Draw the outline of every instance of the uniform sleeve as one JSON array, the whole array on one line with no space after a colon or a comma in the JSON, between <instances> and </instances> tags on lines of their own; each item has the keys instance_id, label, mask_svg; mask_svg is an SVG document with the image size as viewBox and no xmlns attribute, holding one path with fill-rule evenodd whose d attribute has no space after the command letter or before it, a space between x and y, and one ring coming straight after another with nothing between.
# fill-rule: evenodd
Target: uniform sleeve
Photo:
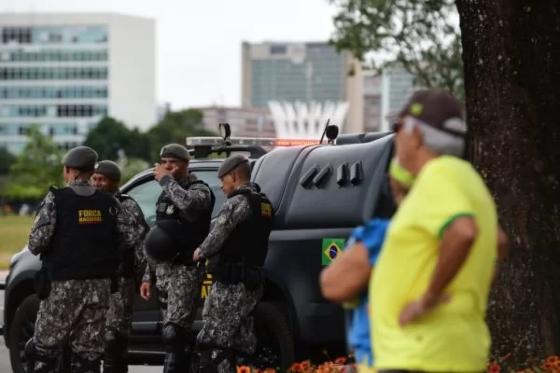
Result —
<instances>
[{"instance_id":1,"label":"uniform sleeve","mask_svg":"<svg viewBox=\"0 0 560 373\"><path fill-rule=\"evenodd\" d=\"M134 218L126 208L124 208L122 204L116 201L119 207L116 217L117 232L119 236L119 247L123 248L132 247L136 244L141 240L140 232L137 226L136 226Z\"/></svg>"},{"instance_id":2,"label":"uniform sleeve","mask_svg":"<svg viewBox=\"0 0 560 373\"><path fill-rule=\"evenodd\" d=\"M151 283L153 278L154 278L154 269L153 269L151 264L146 259L146 264L144 269L144 273L142 277L142 282L147 282Z\"/></svg>"},{"instance_id":3,"label":"uniform sleeve","mask_svg":"<svg viewBox=\"0 0 560 373\"><path fill-rule=\"evenodd\" d=\"M208 187L203 184L194 184L188 190L181 187L173 177L166 175L160 181L163 191L167 194L174 204L189 221L193 210L194 211L205 211L210 208L211 202L211 193Z\"/></svg>"},{"instance_id":4,"label":"uniform sleeve","mask_svg":"<svg viewBox=\"0 0 560 373\"><path fill-rule=\"evenodd\" d=\"M134 253L135 259L135 272L139 275L143 275L147 263L143 248L143 239L147 232L147 226L145 222L143 214L139 206L133 199L127 199L122 202L122 206L124 210L126 210L132 220L137 231L137 239L133 246Z\"/></svg>"},{"instance_id":5,"label":"uniform sleeve","mask_svg":"<svg viewBox=\"0 0 560 373\"><path fill-rule=\"evenodd\" d=\"M422 179L418 181L413 190L413 198L422 203L421 208L416 209L416 221L419 226L434 236L441 238L447 229L457 218L467 216L476 218L474 207L469 199L465 184L461 186L454 177L451 171L442 167L430 169L428 174L424 175Z\"/></svg>"},{"instance_id":6,"label":"uniform sleeve","mask_svg":"<svg viewBox=\"0 0 560 373\"><path fill-rule=\"evenodd\" d=\"M28 244L28 249L35 255L46 252L49 248L54 234L56 223L56 208L54 199L54 195L52 192L48 192L41 204L36 216L30 232Z\"/></svg>"},{"instance_id":7,"label":"uniform sleeve","mask_svg":"<svg viewBox=\"0 0 560 373\"><path fill-rule=\"evenodd\" d=\"M229 199L224 203L220 212L216 218L210 232L200 247L201 254L203 258L208 258L220 251L225 241L237 225L248 218L251 213L249 204L246 198L241 195L237 195Z\"/></svg>"}]
</instances>

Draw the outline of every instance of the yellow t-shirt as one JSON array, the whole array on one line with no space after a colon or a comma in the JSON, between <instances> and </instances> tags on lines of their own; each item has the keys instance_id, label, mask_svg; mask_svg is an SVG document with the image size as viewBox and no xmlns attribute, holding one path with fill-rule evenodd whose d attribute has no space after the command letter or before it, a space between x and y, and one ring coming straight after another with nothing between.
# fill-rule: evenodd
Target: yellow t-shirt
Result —
<instances>
[{"instance_id":1,"label":"yellow t-shirt","mask_svg":"<svg viewBox=\"0 0 560 373\"><path fill-rule=\"evenodd\" d=\"M469 163L451 156L441 156L427 163L418 176L414 185L392 220L369 289L371 322L376 368L381 369L402 369L449 372L484 371L487 363L490 344L489 334L485 321L488 295L492 279L497 253L497 217L494 202L482 179ZM445 291L451 297L448 303L441 304L413 323L402 328L398 322L400 313L406 304L421 297L429 285L437 260L441 238L447 227L458 217L467 215L475 219L478 230L478 236L464 264Z\"/></svg>"}]
</instances>

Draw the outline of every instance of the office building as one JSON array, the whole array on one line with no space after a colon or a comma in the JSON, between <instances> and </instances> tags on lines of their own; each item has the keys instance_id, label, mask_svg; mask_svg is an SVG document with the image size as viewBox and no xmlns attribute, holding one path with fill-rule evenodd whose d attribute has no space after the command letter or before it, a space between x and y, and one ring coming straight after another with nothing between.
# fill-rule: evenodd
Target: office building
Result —
<instances>
[{"instance_id":1,"label":"office building","mask_svg":"<svg viewBox=\"0 0 560 373\"><path fill-rule=\"evenodd\" d=\"M105 13L78 14L68 13L38 14L0 13L0 145L17 154L25 146L27 129L32 125L38 125L42 132L49 135L63 148L70 148L81 143L90 129L104 116L110 115L132 127L146 128L156 121L155 79L155 23L152 19Z\"/></svg>"},{"instance_id":2,"label":"office building","mask_svg":"<svg viewBox=\"0 0 560 373\"><path fill-rule=\"evenodd\" d=\"M306 125L311 121L322 121L327 113L336 113L339 126L346 132L363 131L363 82L361 64L347 52L338 53L334 47L325 42L266 42L253 44L245 42L242 45L242 107L270 108L276 125L281 130L295 120ZM303 130L287 132L305 136L308 127L295 126ZM315 136L315 129L323 124L313 123L312 128L307 135Z\"/></svg>"}]
</instances>

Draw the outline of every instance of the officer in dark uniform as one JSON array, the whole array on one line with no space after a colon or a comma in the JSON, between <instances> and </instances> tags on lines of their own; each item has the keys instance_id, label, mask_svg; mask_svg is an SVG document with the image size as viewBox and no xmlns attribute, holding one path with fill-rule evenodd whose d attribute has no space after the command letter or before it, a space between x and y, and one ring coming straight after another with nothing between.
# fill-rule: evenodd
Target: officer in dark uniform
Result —
<instances>
[{"instance_id":1,"label":"officer in dark uniform","mask_svg":"<svg viewBox=\"0 0 560 373\"><path fill-rule=\"evenodd\" d=\"M88 183L97 159L97 153L89 147L79 146L69 151L63 159L64 168L63 175L68 187L59 189L51 188L42 203L31 230L28 247L34 255L41 255L43 265L36 279L37 293L41 300L34 335L26 345L26 354L31 363L28 371L45 373L54 372L65 343L69 344L71 351L71 369L73 373L98 372L103 350L103 333L110 295L110 280L118 266L120 245L131 246L137 239L137 232L115 198L107 193L97 190Z\"/></svg>"},{"instance_id":2,"label":"officer in dark uniform","mask_svg":"<svg viewBox=\"0 0 560 373\"><path fill-rule=\"evenodd\" d=\"M197 338L198 348L201 352L200 371L205 372L234 372L236 359L238 354L251 355L255 353L257 343L251 313L263 295L264 276L262 267L267 253L268 241L273 219L273 209L271 203L256 184L250 183L251 169L247 158L240 155L236 155L225 160L219 170L218 175L222 182L222 189L228 198L216 219L208 236L192 256L195 261L208 259L207 270L215 279L212 289L204 305L203 314L204 325Z\"/></svg>"},{"instance_id":3,"label":"officer in dark uniform","mask_svg":"<svg viewBox=\"0 0 560 373\"><path fill-rule=\"evenodd\" d=\"M164 366L164 373L185 372L190 365L191 349L190 338L196 302L200 295L204 271L192 261L192 253L208 234L214 202L214 196L209 186L188 172L189 153L184 146L177 144L169 144L162 148L160 154L160 162L155 165L154 176L163 189L156 206L156 223L145 238L145 253L157 263L148 264L140 291L141 295L145 300L151 297L151 285L153 281L153 272L155 268L155 280L163 315L162 337L166 351Z\"/></svg>"},{"instance_id":4,"label":"officer in dark uniform","mask_svg":"<svg viewBox=\"0 0 560 373\"><path fill-rule=\"evenodd\" d=\"M137 203L129 196L119 192L119 186L121 178L121 170L118 164L108 159L97 163L91 181L92 185L98 189L112 194L121 204L121 208L127 213L132 220L132 224L138 229L138 239L133 246L122 248L122 255L114 282L114 291L111 295L109 310L107 314L104 340L105 348L103 363L103 373L125 373L129 370L125 357L131 328L134 294L136 287L135 275L142 276L145 268L145 264L143 252L143 239L149 228L144 219L143 213Z\"/></svg>"}]
</instances>

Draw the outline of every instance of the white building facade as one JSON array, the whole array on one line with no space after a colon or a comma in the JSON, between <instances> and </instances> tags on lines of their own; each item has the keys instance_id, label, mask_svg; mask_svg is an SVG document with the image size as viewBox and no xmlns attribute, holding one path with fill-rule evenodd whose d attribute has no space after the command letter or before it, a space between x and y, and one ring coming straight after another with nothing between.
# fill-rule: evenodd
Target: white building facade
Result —
<instances>
[{"instance_id":1,"label":"white building facade","mask_svg":"<svg viewBox=\"0 0 560 373\"><path fill-rule=\"evenodd\" d=\"M30 126L37 125L44 134L50 135L61 148L70 148L83 142L87 133L103 116L110 115L132 127L147 128L156 121L155 59L155 21L151 19L106 13L77 14L69 13L36 14L6 13L0 15L0 146L16 154L22 150L26 142L26 134Z\"/></svg>"}]
</instances>

